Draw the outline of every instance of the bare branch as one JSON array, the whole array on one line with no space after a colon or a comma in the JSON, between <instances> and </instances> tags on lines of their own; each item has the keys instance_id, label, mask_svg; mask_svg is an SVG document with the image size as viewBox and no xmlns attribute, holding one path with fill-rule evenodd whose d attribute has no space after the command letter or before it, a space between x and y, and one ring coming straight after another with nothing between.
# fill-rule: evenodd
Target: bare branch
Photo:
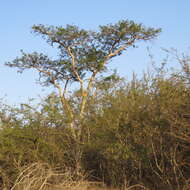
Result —
<instances>
[{"instance_id":1,"label":"bare branch","mask_svg":"<svg viewBox=\"0 0 190 190\"><path fill-rule=\"evenodd\" d=\"M65 84L63 94L65 95L67 91L67 87L69 82L69 79L67 79Z\"/></svg>"},{"instance_id":2,"label":"bare branch","mask_svg":"<svg viewBox=\"0 0 190 190\"><path fill-rule=\"evenodd\" d=\"M80 77L76 69L75 60L75 58L72 52L71 53L71 48L70 47L66 48L68 49L68 52L72 59L72 69L76 77L79 81L82 85L83 83L83 81Z\"/></svg>"},{"instance_id":3,"label":"bare branch","mask_svg":"<svg viewBox=\"0 0 190 190\"><path fill-rule=\"evenodd\" d=\"M67 80L64 88L64 92L61 87L57 82L56 84L56 79L54 78L50 72L43 70L42 70L37 67L35 67L38 71L43 73L49 76L50 78L51 76L51 83L57 88L59 92L59 96L61 100L62 105L65 110L69 115L72 120L73 118L73 113L71 108L69 104L67 98L66 100L65 94L68 82L68 80Z\"/></svg>"},{"instance_id":4,"label":"bare branch","mask_svg":"<svg viewBox=\"0 0 190 190\"><path fill-rule=\"evenodd\" d=\"M82 99L81 107L80 112L80 117L83 118L84 114L84 110L86 105L87 99L89 95L90 91L92 87L92 84L98 71L97 71L93 72L93 73L89 79L88 85L86 90L85 95L83 92Z\"/></svg>"},{"instance_id":5,"label":"bare branch","mask_svg":"<svg viewBox=\"0 0 190 190\"><path fill-rule=\"evenodd\" d=\"M112 52L107 56L106 55L105 65L107 61L113 57L117 55L127 48L127 47L132 45L135 41L135 39L131 40L131 41L126 43L118 49L116 51Z\"/></svg>"}]
</instances>

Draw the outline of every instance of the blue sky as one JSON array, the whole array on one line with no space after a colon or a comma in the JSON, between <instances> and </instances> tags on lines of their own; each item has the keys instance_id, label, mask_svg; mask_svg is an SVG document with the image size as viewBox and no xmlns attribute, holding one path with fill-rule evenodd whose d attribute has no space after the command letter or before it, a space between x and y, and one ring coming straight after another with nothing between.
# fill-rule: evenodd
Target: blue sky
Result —
<instances>
[{"instance_id":1,"label":"blue sky","mask_svg":"<svg viewBox=\"0 0 190 190\"><path fill-rule=\"evenodd\" d=\"M145 26L158 27L162 28L162 32L159 38L149 43L141 44L138 49L131 49L122 56L114 60L110 68L116 68L121 75L130 77L132 71L140 73L147 68L149 60L146 48L147 46L151 48L156 60L160 60L161 54L160 47L168 48L173 47L178 49L181 51L185 51L189 48L190 34L190 1L188 0L129 0L74 0L70 1L62 0L33 0L29 1L23 0L2 0L0 4L0 79L1 83L0 88L0 98L6 95L7 103L14 104L23 102L30 98L34 98L38 95L42 96L51 91L41 87L34 82L38 75L34 72L27 72L21 75L17 73L15 69L11 69L4 66L4 62L13 60L15 57L20 55L20 50L22 49L26 52L38 51L47 53L52 56L55 55L55 51L50 47L40 38L31 33L31 26L34 24L41 24L56 25L75 24L82 28L91 29L97 29L98 25L102 25L117 22L118 20L125 19L133 20L139 23L143 23Z\"/></svg>"}]
</instances>

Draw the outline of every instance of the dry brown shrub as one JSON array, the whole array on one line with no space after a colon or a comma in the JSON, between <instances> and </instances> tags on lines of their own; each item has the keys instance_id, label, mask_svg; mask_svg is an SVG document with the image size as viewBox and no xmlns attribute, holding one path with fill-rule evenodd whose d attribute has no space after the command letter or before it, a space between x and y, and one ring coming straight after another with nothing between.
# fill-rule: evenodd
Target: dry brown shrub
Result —
<instances>
[{"instance_id":1,"label":"dry brown shrub","mask_svg":"<svg viewBox=\"0 0 190 190\"><path fill-rule=\"evenodd\" d=\"M11 190L60 190L64 189L73 190L77 190L81 188L85 190L87 185L84 179L84 178L81 177L81 179L77 181L77 182L73 180L73 176L71 170L67 169L62 170L59 168L51 168L48 164L42 163L35 163L23 168L17 178Z\"/></svg>"},{"instance_id":2,"label":"dry brown shrub","mask_svg":"<svg viewBox=\"0 0 190 190\"><path fill-rule=\"evenodd\" d=\"M77 181L73 181L73 175L70 169L59 170L61 169L59 168L53 168L47 164L45 163L39 163L37 162L25 167L23 167L14 184L11 190L115 190L117 189L107 188L103 183L99 182L92 182L86 181L84 176L82 177L81 175L81 179ZM135 185L130 187L126 188L126 190L147 189L140 185Z\"/></svg>"},{"instance_id":3,"label":"dry brown shrub","mask_svg":"<svg viewBox=\"0 0 190 190\"><path fill-rule=\"evenodd\" d=\"M85 180L85 176L81 176L80 180L74 181L73 179L73 175L71 170L67 168L67 169L53 168L47 164L45 163L38 163L38 162L32 164L28 166L23 167L14 184L11 190L107 190L103 183L99 182L90 182ZM110 189L108 190L114 190L112 189L108 188Z\"/></svg>"}]
</instances>

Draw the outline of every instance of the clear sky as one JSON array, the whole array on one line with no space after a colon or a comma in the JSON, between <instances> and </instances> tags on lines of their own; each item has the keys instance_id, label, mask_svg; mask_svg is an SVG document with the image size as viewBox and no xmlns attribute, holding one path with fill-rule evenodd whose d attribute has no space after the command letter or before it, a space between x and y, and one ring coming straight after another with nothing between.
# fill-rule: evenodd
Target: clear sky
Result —
<instances>
[{"instance_id":1,"label":"clear sky","mask_svg":"<svg viewBox=\"0 0 190 190\"><path fill-rule=\"evenodd\" d=\"M82 28L91 29L96 29L98 25L102 25L117 22L118 20L125 19L133 20L139 23L143 23L145 26L158 27L162 28L162 32L159 38L149 43L144 44L137 49L131 49L124 55L115 60L112 64L112 68L116 68L122 76L130 76L133 71L139 73L148 66L148 59L146 47L151 47L156 59L160 60L160 47L168 48L173 47L178 49L181 51L185 51L189 48L190 36L190 0L103 0L29 0L0 0L0 79L1 83L0 88L0 98L6 96L8 103L15 104L25 101L29 98L37 97L37 95L48 93L46 89L41 87L34 82L37 77L35 72L27 72L21 75L16 73L16 69L11 69L4 66L4 62L13 60L15 57L20 55L20 50L22 49L26 52L30 52L34 51L45 52L50 55L54 55L56 51L51 48L40 38L31 33L31 26L34 24L41 24L56 25L75 24Z\"/></svg>"}]
</instances>

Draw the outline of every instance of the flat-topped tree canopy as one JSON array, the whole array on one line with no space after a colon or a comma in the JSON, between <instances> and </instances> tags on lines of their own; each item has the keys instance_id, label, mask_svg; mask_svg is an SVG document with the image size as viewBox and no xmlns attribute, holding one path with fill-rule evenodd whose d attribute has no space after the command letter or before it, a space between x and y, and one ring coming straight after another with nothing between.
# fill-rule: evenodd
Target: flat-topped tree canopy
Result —
<instances>
[{"instance_id":1,"label":"flat-topped tree canopy","mask_svg":"<svg viewBox=\"0 0 190 190\"><path fill-rule=\"evenodd\" d=\"M70 119L71 125L75 121L74 117L75 117L74 109L66 96L68 84L74 82L78 82L80 86L81 98L79 116L81 120L84 116L84 112L89 94L93 87L97 74L107 70L109 61L114 57L121 55L127 48L135 46L136 42L150 40L154 38L160 33L161 29L147 28L140 24L136 24L134 21L122 20L115 24L111 24L104 26L100 26L98 31L93 31L82 29L74 25L67 25L64 27L59 27L40 25L34 25L32 28L35 33L40 35L51 45L59 50L59 55L57 59L51 59L46 55L37 52L29 53L24 53L22 50L22 56L17 58L11 62L5 64L8 66L18 68L18 72L22 72L26 69L36 69L39 73L39 79L42 85L52 85L58 89L60 98L63 108L63 110L67 112Z\"/></svg>"},{"instance_id":2,"label":"flat-topped tree canopy","mask_svg":"<svg viewBox=\"0 0 190 190\"><path fill-rule=\"evenodd\" d=\"M32 68L38 70L40 74L40 79L42 83L46 85L50 85L54 81L60 82L65 80L70 82L83 80L85 77L87 72L96 73L101 72L106 70L108 61L114 57L122 54L127 48L132 47L139 41L143 41L150 40L154 38L160 33L161 29L147 28L140 24L136 24L135 22L126 20L122 20L115 24L111 24L104 26L100 26L98 31L91 31L80 28L74 25L67 25L64 27L58 27L41 25L34 25L32 28L34 32L42 36L51 46L56 45L59 51L59 57L54 60L50 59L48 56L37 52L31 53L26 53L22 52L22 56L6 64L11 67L16 67L21 72L26 69L30 69Z\"/></svg>"}]
</instances>

